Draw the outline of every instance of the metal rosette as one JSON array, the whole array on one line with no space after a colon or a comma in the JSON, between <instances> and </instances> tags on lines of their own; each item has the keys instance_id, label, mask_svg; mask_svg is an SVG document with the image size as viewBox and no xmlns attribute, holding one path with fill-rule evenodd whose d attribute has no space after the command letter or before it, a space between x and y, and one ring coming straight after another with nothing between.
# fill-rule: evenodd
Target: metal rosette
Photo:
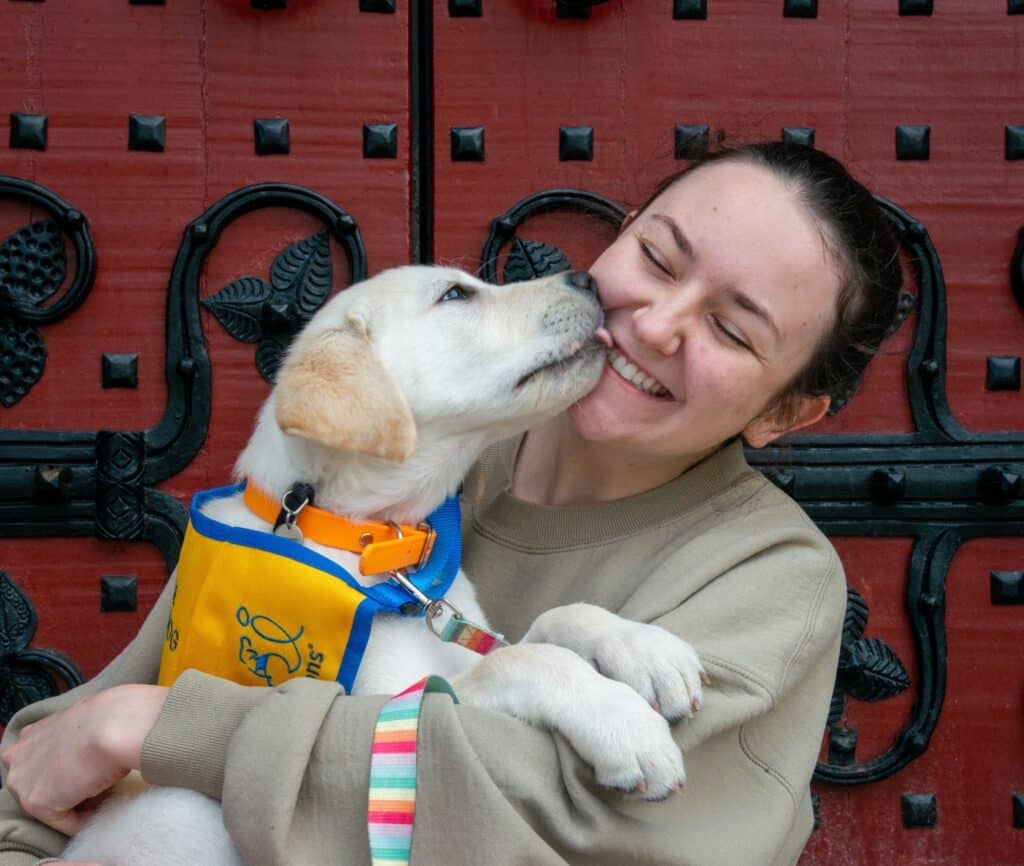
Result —
<instances>
[{"instance_id":1,"label":"metal rosette","mask_svg":"<svg viewBox=\"0 0 1024 866\"><path fill-rule=\"evenodd\" d=\"M0 197L24 201L47 212L50 217L19 228L0 242L0 346L4 360L0 370L0 405L11 407L26 395L43 375L46 359L46 350L42 336L35 326L53 323L69 315L85 300L94 282L96 270L96 251L83 213L46 188L24 179L0 175ZM75 271L66 289L57 296L66 280L67 255L64 238L70 239L75 255Z\"/></svg>"},{"instance_id":2,"label":"metal rosette","mask_svg":"<svg viewBox=\"0 0 1024 866\"><path fill-rule=\"evenodd\" d=\"M626 215L626 210L612 200L586 190L567 188L557 188L539 192L524 198L491 222L489 233L481 254L480 278L493 283L497 282L497 263L501 248L512 242L514 248L509 258L514 270L512 276L516 279L528 279L566 270L571 267L567 257L553 245L519 239L515 231L527 219L539 213L561 210L580 211L598 216L618 228ZM505 269L505 280L509 281L509 262Z\"/></svg>"}]
</instances>

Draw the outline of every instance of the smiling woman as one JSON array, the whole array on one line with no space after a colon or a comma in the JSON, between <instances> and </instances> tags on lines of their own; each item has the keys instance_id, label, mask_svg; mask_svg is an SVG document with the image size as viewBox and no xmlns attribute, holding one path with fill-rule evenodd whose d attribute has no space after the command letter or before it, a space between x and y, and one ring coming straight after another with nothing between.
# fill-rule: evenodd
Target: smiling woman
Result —
<instances>
[{"instance_id":1,"label":"smiling woman","mask_svg":"<svg viewBox=\"0 0 1024 866\"><path fill-rule=\"evenodd\" d=\"M562 788L498 772L502 789L529 814L545 816L539 862L788 865L796 862L812 828L809 788L834 682L846 594L841 565L829 542L792 501L746 464L741 441L756 448L817 421L855 386L897 314L902 277L895 240L873 196L828 155L790 143L762 143L714 152L664 182L643 206L628 215L618 237L593 264L610 344L603 373L594 389L562 415L488 453L478 468L482 491L466 530L464 561L491 621L515 639L541 612L574 601L600 605L626 618L656 624L694 644L713 680L700 713L675 728L687 767L687 794L655 810L587 798L562 760ZM626 680L657 705L663 702L658 672L623 671L616 663L616 637L611 634L593 661L606 675ZM536 778L549 778L546 762L532 753Z\"/></svg>"},{"instance_id":2,"label":"smiling woman","mask_svg":"<svg viewBox=\"0 0 1024 866\"><path fill-rule=\"evenodd\" d=\"M514 488L523 497L553 504L620 498L666 482L740 435L754 448L818 421L835 399L850 392L896 316L901 277L895 241L874 198L828 155L797 144L768 143L715 152L665 182L642 208L629 214L618 238L592 265L613 343L605 373L595 389L568 414L528 437L521 450Z\"/></svg>"}]
</instances>

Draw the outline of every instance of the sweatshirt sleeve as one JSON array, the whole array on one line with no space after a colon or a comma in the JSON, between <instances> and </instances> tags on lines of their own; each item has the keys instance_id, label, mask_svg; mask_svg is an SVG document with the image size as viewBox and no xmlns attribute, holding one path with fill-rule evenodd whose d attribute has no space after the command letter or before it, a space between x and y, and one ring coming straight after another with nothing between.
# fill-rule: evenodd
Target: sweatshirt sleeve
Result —
<instances>
[{"instance_id":1,"label":"sweatshirt sleeve","mask_svg":"<svg viewBox=\"0 0 1024 866\"><path fill-rule=\"evenodd\" d=\"M117 685L129 683L154 683L159 667L160 653L173 593L173 584L169 582L133 640L110 664L94 678L72 690L25 707L13 716L5 730L0 750L15 740L25 726L65 708L78 699ZM0 789L0 866L20 866L27 863L36 863L40 858L55 856L65 847L66 839L62 834L26 816L6 790Z\"/></svg>"},{"instance_id":2,"label":"sweatshirt sleeve","mask_svg":"<svg viewBox=\"0 0 1024 866\"><path fill-rule=\"evenodd\" d=\"M661 803L638 802L595 785L591 771L562 738L508 717L432 695L425 698L418 739L417 813L412 852L413 864L470 864L493 858L507 864L698 864L773 863L806 803L806 789L818 750L834 674L845 594L838 559L828 544L779 544L727 571L681 605L662 614L656 621L696 645L713 677L702 712L673 729L686 757L688 790ZM366 827L367 787L373 727L384 697L345 697L335 684L297 678L275 689L246 689L190 670L179 679L143 750L143 772L148 781L196 788L223 800L225 821L250 866L277 864L369 864Z\"/></svg>"}]
</instances>

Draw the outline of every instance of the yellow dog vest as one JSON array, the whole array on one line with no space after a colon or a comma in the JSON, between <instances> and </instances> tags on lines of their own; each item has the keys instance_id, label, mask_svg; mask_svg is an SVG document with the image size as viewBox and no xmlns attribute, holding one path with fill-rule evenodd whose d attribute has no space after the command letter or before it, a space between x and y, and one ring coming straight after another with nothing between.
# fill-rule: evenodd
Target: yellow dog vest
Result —
<instances>
[{"instance_id":1,"label":"yellow dog vest","mask_svg":"<svg viewBox=\"0 0 1024 866\"><path fill-rule=\"evenodd\" d=\"M350 693L369 637L374 615L381 611L423 614L407 591L387 582L363 588L343 567L288 537L226 525L202 513L204 504L245 490L243 484L201 492L193 498L188 528L177 567L177 584L165 636L158 684L169 685L189 667L246 685L275 686L290 678L303 676L337 681ZM457 574L461 550L459 502L451 497L427 519L438 535L428 563L411 578L417 589L432 600L443 597Z\"/></svg>"}]
</instances>

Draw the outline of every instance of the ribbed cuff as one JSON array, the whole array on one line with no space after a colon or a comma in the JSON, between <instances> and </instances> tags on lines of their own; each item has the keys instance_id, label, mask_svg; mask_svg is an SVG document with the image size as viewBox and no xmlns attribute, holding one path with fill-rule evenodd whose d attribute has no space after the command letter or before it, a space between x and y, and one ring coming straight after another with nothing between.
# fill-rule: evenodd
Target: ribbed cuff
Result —
<instances>
[{"instance_id":1,"label":"ribbed cuff","mask_svg":"<svg viewBox=\"0 0 1024 866\"><path fill-rule=\"evenodd\" d=\"M12 850L6 850L0 849L0 866L37 866L35 864L56 862L54 858L48 858L44 860L40 860L37 856L27 852Z\"/></svg>"},{"instance_id":2,"label":"ribbed cuff","mask_svg":"<svg viewBox=\"0 0 1024 866\"><path fill-rule=\"evenodd\" d=\"M141 773L147 782L157 785L184 787L220 800L223 788L226 758L230 739L247 713L267 695L268 689L246 687L192 670L186 670L178 679L170 690L162 712L144 742L141 757Z\"/></svg>"}]
</instances>

